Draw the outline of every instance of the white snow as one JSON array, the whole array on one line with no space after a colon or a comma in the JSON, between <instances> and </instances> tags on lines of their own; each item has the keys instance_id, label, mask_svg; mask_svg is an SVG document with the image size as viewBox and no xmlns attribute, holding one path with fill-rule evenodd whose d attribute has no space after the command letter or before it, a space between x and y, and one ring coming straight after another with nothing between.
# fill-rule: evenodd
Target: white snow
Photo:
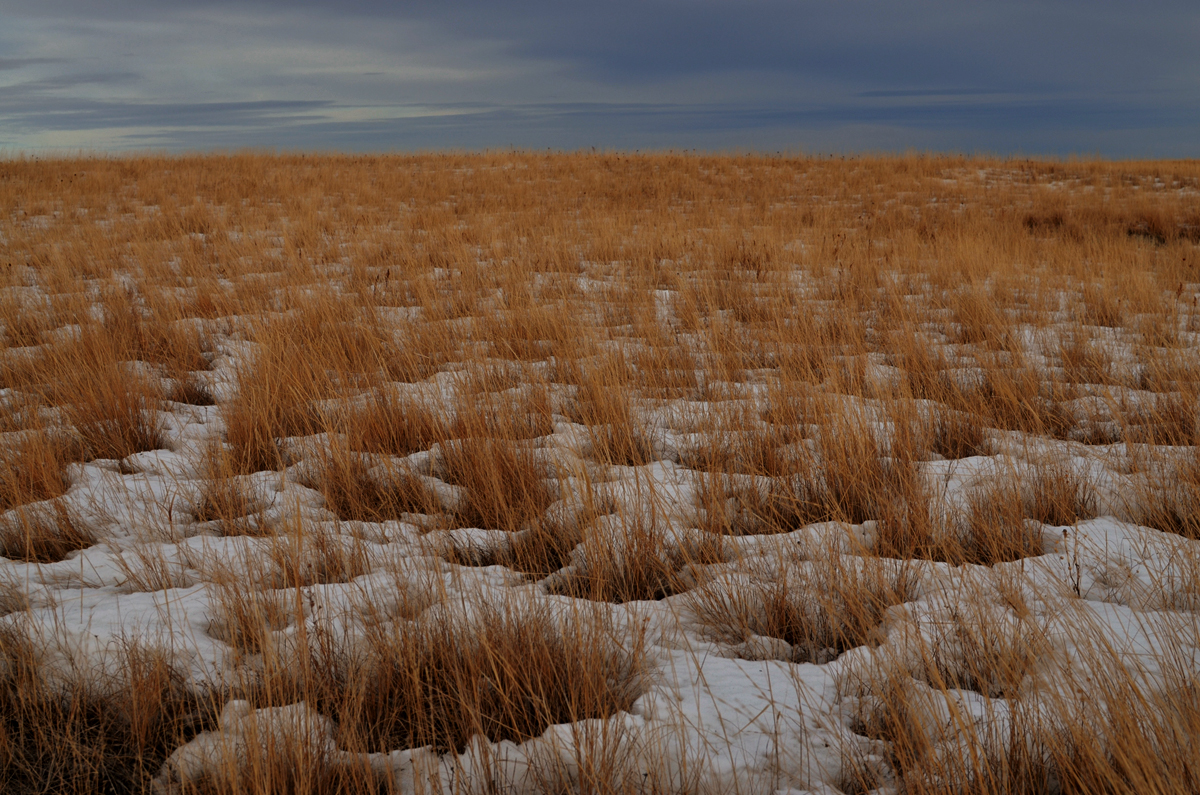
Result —
<instances>
[{"instance_id":1,"label":"white snow","mask_svg":"<svg viewBox=\"0 0 1200 795\"><path fill-rule=\"evenodd\" d=\"M542 736L521 744L475 741L463 754L439 756L428 749L396 749L367 756L372 767L395 778L402 792L427 791L431 779L450 791L465 781L500 780L506 793L538 792L548 769L567 783L578 779L588 753L615 754L629 780L710 791L821 793L836 791L850 747L882 765L874 742L851 731L857 698L844 683L876 663L919 656L919 645L953 644L944 632L966 605L980 605L980 593L1016 592L1049 645L1039 666L1045 681L1068 687L1094 665L1123 664L1151 688L1162 684L1164 660L1196 659L1200 646L1196 542L1130 524L1114 515L1129 479L1119 458L1076 445L1000 435L995 456L926 462L923 473L951 505L1003 473L1020 473L1049 451L1099 486L1103 516L1072 527L1041 527L1045 554L991 567L912 561L918 584L912 601L888 610L875 646L862 646L823 664L786 662L791 647L779 638L754 636L737 645L714 641L692 613L689 592L652 602L599 605L620 626L644 628L653 671L648 686L627 714L548 728ZM24 591L31 606L5 620L23 622L60 664L83 661L97 672L117 663L122 645L132 640L166 650L195 683L223 683L242 655L218 637L213 582L218 573L248 587L272 565L266 539L218 536L213 525L192 521L186 508L198 495L202 446L222 433L220 410L175 404L162 413L169 449L140 453L121 462L98 461L72 466L66 502L86 516L102 541L55 564L0 561L0 581ZM243 479L264 504L264 522L280 523L299 516L306 529L364 549L364 571L345 582L303 586L309 622L334 614L346 632L369 620L429 620L454 604L523 598L555 605L568 600L501 567L474 568L451 565L440 557L448 548L484 553L506 547L512 535L479 527L426 531L413 523L338 522L317 492L303 486L304 460L283 473L260 473ZM718 404L680 401L642 407L663 458L641 467L605 467L606 481L594 486L612 512L593 527L618 562L622 554L622 522L652 510L665 549L696 544L692 474L672 459L698 436L671 430L716 415ZM248 743L292 743L316 755L342 759L329 719L301 704L256 710L242 700L225 704L218 727L174 752L157 782L164 793L244 755ZM805 560L817 555L842 555L849 563L875 540L876 524L817 523L786 534L728 538L729 562L700 567L710 582L738 582L764 561ZM997 595L976 618L1000 634L1019 632L1024 620ZM575 457L584 436L579 426L560 421L537 449ZM404 465L428 479L448 507L462 499L457 488L429 476L435 452L409 456ZM220 399L232 394L231 370L247 350L226 344L213 388ZM956 697L981 719L999 720L1004 701L960 690ZM157 560L173 579L171 588L141 592L132 576ZM312 437L287 441L288 453L303 460L328 440ZM431 588L445 596L405 608L399 590L410 585L414 595ZM587 544L571 553L569 574L589 569ZM1103 637L1113 656L1094 657L1094 637ZM282 647L298 627L277 630ZM449 385L441 375L431 381L444 396ZM554 510L578 510L566 501Z\"/></svg>"}]
</instances>

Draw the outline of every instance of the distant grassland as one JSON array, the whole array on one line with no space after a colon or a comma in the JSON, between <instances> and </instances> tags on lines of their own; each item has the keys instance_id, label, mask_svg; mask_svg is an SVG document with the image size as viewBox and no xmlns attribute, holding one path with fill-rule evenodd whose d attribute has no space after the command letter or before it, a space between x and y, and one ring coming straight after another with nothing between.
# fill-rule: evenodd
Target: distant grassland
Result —
<instances>
[{"instance_id":1,"label":"distant grassland","mask_svg":"<svg viewBox=\"0 0 1200 795\"><path fill-rule=\"evenodd\" d=\"M1197 362L1189 350L1199 320L1195 286L1200 277L1200 164L1193 162L1053 162L921 157L851 159L501 153L370 157L259 155L0 162L0 291L4 346L0 384L23 402L5 421L7 431L38 424L36 407L55 406L79 431L71 449L43 449L29 481L0 486L0 509L55 491L54 457L117 458L155 446L155 429L139 419L145 399L206 400L196 373L208 368L216 334L233 334L263 346L225 413L235 469L250 471L277 466L274 439L311 431L329 420L313 403L381 383L424 380L441 369L506 361L518 368L541 362L537 380L583 387L575 418L609 428L601 447L614 457L638 457L637 443L609 421L623 410L609 385L644 398L719 395L723 385L759 380L785 392L816 384L843 393L932 399L986 426L1070 438L1145 436L1191 439L1183 407L1194 395ZM1119 406L1119 429L1062 410L1089 383L1162 393L1165 418L1148 418L1145 407ZM428 418L413 428L388 430L355 421L366 445L422 450L449 431ZM129 377L117 364L141 360L172 383ZM947 370L973 367L987 376L968 384L948 378ZM1031 350L1016 329L1056 331ZM583 366L601 354L621 362ZM403 409L376 401L376 413Z\"/></svg>"},{"instance_id":2,"label":"distant grassland","mask_svg":"<svg viewBox=\"0 0 1200 795\"><path fill-rule=\"evenodd\" d=\"M234 696L263 707L306 703L333 723L338 749L358 754L421 746L460 752L474 735L523 743L553 725L626 711L645 685L646 638L614 645L606 606L681 596L712 638L737 650L764 636L784 642L787 661L825 665L854 648L882 643L881 628L921 592L909 563L970 572L1043 555L1042 526L1070 527L1101 514L1170 535L1172 573L1137 598L1192 620L1200 609L1200 163L1019 160L930 156L849 158L495 152L380 156L254 155L0 160L0 555L27 579L0 578L0 778L18 791L143 791L172 751L215 725ZM979 586L920 661L846 672L838 687L857 702L856 733L887 745L876 757L849 748L839 786L860 793L887 781L911 792L1186 792L1200 785L1200 682L1186 668L1187 633L1171 623L1166 695L1116 672L1076 703L1023 701L1047 645L1030 592L998 579ZM106 541L134 593L207 583L212 637L234 649L245 668L222 689L190 690L168 654L129 645L122 669L99 693L81 671L63 687L21 616L31 612L31 574ZM445 539L434 557L456 567L498 566L586 606L568 631L545 608L493 612L474 622L411 620L446 594L396 579L397 603L356 607L378 624L359 658L317 633L285 656L271 638L315 613L306 587L345 583L383 568L354 526L392 522ZM170 447L195 459L186 494L128 544L81 502L72 472L99 461L117 478L140 473L140 453ZM303 745L251 759L231 754L224 776L179 784L184 792L380 792L392 785L367 765L337 765ZM739 538L787 534L822 521L864 527L851 550L835 546L803 562L744 563L758 590L720 579L739 564ZM566 784L543 770L544 792L687 791L684 783L630 779L610 748ZM687 472L692 504L662 508L651 493L631 512L609 486L660 460ZM929 700L962 689L1011 705L1000 741L953 710L931 740ZM925 476L927 464L988 456L1004 475L950 498ZM273 478L320 500L333 530L269 510L259 486ZM163 551L195 533L262 542L238 564ZM172 417L213 405L220 431L187 448ZM447 530L502 530L506 543L479 547ZM1108 640L1080 618L1079 638L1103 658ZM953 733L972 753L954 759L937 749ZM662 534L672 521L697 531L687 545ZM480 631L475 647L455 646L463 625ZM571 455L551 456L547 436L570 441ZM987 612L999 604L1016 630Z\"/></svg>"}]
</instances>

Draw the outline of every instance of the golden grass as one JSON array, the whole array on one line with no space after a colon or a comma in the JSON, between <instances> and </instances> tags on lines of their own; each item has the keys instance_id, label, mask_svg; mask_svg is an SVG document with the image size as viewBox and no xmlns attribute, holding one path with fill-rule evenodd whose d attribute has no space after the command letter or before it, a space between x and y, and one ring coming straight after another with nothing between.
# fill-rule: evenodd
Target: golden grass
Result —
<instances>
[{"instance_id":1,"label":"golden grass","mask_svg":"<svg viewBox=\"0 0 1200 795\"><path fill-rule=\"evenodd\" d=\"M864 695L854 731L886 741L897 784L905 792L938 793L963 791L1012 794L1098 792L1186 792L1198 784L1192 735L1196 728L1196 678L1187 653L1173 645L1160 656L1164 683L1156 688L1125 667L1127 658L1082 614L1071 615L1068 625L1088 662L1087 671L1062 670L1044 628L1027 615L994 615L955 614L932 638L916 638L907 660L892 656L879 669L852 671L842 685ZM850 765L845 791L878 786L878 774L860 758ZM972 716L965 689L993 696L996 701L980 702L984 720ZM1055 684L1043 675L1050 669L1062 678Z\"/></svg>"},{"instance_id":2,"label":"golden grass","mask_svg":"<svg viewBox=\"0 0 1200 795\"><path fill-rule=\"evenodd\" d=\"M784 558L761 565L750 583L726 582L719 578L690 593L690 603L709 633L726 644L745 644L760 636L783 641L787 659L793 662L827 663L836 659L847 650L875 642L877 631L887 608L914 599L917 579L908 567L878 558L844 558L831 548L807 561Z\"/></svg>"},{"instance_id":3,"label":"golden grass","mask_svg":"<svg viewBox=\"0 0 1200 795\"><path fill-rule=\"evenodd\" d=\"M787 644L790 661L825 663L864 646L882 658L923 565L1003 576L1042 554L1042 526L1075 526L1106 507L1080 461L1141 460L1125 513L1140 524L1196 542L1198 531L1200 168L1195 162L1027 161L931 156L830 159L787 157L494 152L485 154L151 157L0 161L0 438L0 556L38 568L97 542L67 468L124 478L135 468L110 461L166 447L193 459L196 475L171 484L167 524L241 547L245 571L218 560L169 558L138 537L116 555L128 589L152 593L206 582L210 635L234 650L240 677L223 692L193 693L158 653L130 644L121 681L94 692L81 672L59 693L20 623L32 603L6 579L0 675L0 779L16 791L144 792L168 753L207 729L232 699L281 708L303 701L332 726L338 748L356 753L420 747L462 751L474 736L523 742L555 724L611 716L630 707L646 682L645 637L613 625L614 605L666 599L691 606L713 638L744 651L765 637ZM858 730L884 743L883 770L849 754L842 789L865 792L889 777L904 792L1194 792L1196 684L1181 667L1165 692L1149 692L1116 665L1081 699L1029 695L1046 638L1019 598L980 592L909 651L840 689L860 701ZM408 534L456 566L505 566L539 597L573 605L565 617L532 598L425 615L434 585L398 617L381 608L357 640L340 633L316 595L331 587L367 588L384 543ZM386 791L376 772L288 743L231 754L218 777L188 784L195 792ZM739 553L824 521L850 524L874 543L755 567ZM587 784L554 780L553 791L635 792L610 747L585 763ZM951 507L936 476L1003 453L1024 463L985 478ZM964 717L960 693L971 690L1012 708L1006 737ZM650 472L675 472L695 505L669 506L639 490ZM478 552L437 534L466 527L500 532L507 542ZM266 477L299 506L282 520L258 480ZM1194 572L1159 603L1194 610Z\"/></svg>"},{"instance_id":4,"label":"golden grass","mask_svg":"<svg viewBox=\"0 0 1200 795\"><path fill-rule=\"evenodd\" d=\"M718 563L726 559L727 553L720 537L707 533L697 538L672 538L655 513L638 512L630 514L621 512L597 518L583 533L577 548L574 570L570 575L546 584L549 591L589 600L619 603L662 599L687 590L695 583L690 566Z\"/></svg>"},{"instance_id":5,"label":"golden grass","mask_svg":"<svg viewBox=\"0 0 1200 795\"><path fill-rule=\"evenodd\" d=\"M215 697L190 689L181 674L159 650L126 642L119 651L121 675L97 682L83 667L72 667L60 683L50 683L38 648L15 626L0 627L0 657L4 664L0 682L0 748L0 778L9 792L60 792L147 791L159 765L173 749L213 723Z\"/></svg>"},{"instance_id":6,"label":"golden grass","mask_svg":"<svg viewBox=\"0 0 1200 795\"><path fill-rule=\"evenodd\" d=\"M34 431L14 439L0 453L0 512L28 503L54 498L65 493L69 485L64 471L67 464L79 459L82 452L78 443L64 434L44 431Z\"/></svg>"},{"instance_id":7,"label":"golden grass","mask_svg":"<svg viewBox=\"0 0 1200 795\"><path fill-rule=\"evenodd\" d=\"M424 746L461 750L476 733L494 741L527 739L538 736L550 725L610 715L630 706L640 691L643 664L639 641L620 646L602 616L585 608L567 623L546 609L514 603L476 606L474 617L451 617L422 624L399 625L368 635L365 649L356 654L332 640L311 639L309 659L292 687L336 719L342 746L373 751Z\"/></svg>"},{"instance_id":8,"label":"golden grass","mask_svg":"<svg viewBox=\"0 0 1200 795\"><path fill-rule=\"evenodd\" d=\"M196 522L216 522L223 535L253 535L268 532L263 511L266 506L244 481L238 477L235 460L225 447L211 443L204 451L201 469L202 475L198 492L190 510L191 516Z\"/></svg>"},{"instance_id":9,"label":"golden grass","mask_svg":"<svg viewBox=\"0 0 1200 795\"><path fill-rule=\"evenodd\" d=\"M0 518L0 557L29 562L46 563L63 560L69 553L90 547L98 541L94 532L79 515L64 503L55 501L33 508L24 508L11 512Z\"/></svg>"},{"instance_id":10,"label":"golden grass","mask_svg":"<svg viewBox=\"0 0 1200 795\"><path fill-rule=\"evenodd\" d=\"M430 489L419 477L400 466L380 465L384 472L374 475L362 457L344 444L336 442L316 456L315 465L317 469L311 480L304 482L324 494L327 508L345 520L376 522L399 519L406 514L431 514L440 512L439 503Z\"/></svg>"},{"instance_id":11,"label":"golden grass","mask_svg":"<svg viewBox=\"0 0 1200 795\"><path fill-rule=\"evenodd\" d=\"M1134 519L1140 524L1185 537L1192 540L1200 540L1200 454L1194 446L1185 457L1170 462L1162 475L1154 479L1146 493L1132 495L1135 504Z\"/></svg>"}]
</instances>

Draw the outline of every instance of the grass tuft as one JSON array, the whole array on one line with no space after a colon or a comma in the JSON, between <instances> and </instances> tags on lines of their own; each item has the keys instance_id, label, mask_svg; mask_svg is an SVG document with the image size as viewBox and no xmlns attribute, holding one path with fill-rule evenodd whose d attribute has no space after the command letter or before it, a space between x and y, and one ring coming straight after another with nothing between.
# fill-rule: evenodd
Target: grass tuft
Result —
<instances>
[{"instance_id":1,"label":"grass tuft","mask_svg":"<svg viewBox=\"0 0 1200 795\"><path fill-rule=\"evenodd\" d=\"M34 563L51 563L63 560L72 552L88 548L97 543L97 537L80 516L59 499L50 503L35 507L21 508L0 518L0 557Z\"/></svg>"}]
</instances>

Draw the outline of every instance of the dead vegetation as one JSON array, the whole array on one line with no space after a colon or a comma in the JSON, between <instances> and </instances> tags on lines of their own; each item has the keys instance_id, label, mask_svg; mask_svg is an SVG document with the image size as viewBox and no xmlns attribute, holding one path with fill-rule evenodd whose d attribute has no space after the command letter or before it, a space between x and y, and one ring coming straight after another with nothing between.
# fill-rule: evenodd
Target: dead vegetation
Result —
<instances>
[{"instance_id":1,"label":"dead vegetation","mask_svg":"<svg viewBox=\"0 0 1200 795\"><path fill-rule=\"evenodd\" d=\"M312 638L300 676L290 684L299 694L335 719L343 747L375 751L431 745L441 750L462 749L470 738L479 734L494 742L524 740L540 735L548 726L606 716L629 707L640 691L643 665L639 640L620 646L599 613L582 608L567 622L536 606L513 603L498 606L478 605L475 616L385 626L367 636L365 649L356 654L329 638Z\"/></svg>"},{"instance_id":2,"label":"dead vegetation","mask_svg":"<svg viewBox=\"0 0 1200 795\"><path fill-rule=\"evenodd\" d=\"M727 581L720 578L693 592L690 603L709 633L720 640L747 649L766 649L761 642L751 646L760 637L782 640L786 659L795 662L826 663L838 658L845 651L883 639L878 631L886 609L912 599L917 591L917 579L907 566L878 558L844 558L833 550L824 550L824 554L807 561L783 559L765 561L747 584L735 577Z\"/></svg>"},{"instance_id":3,"label":"dead vegetation","mask_svg":"<svg viewBox=\"0 0 1200 795\"><path fill-rule=\"evenodd\" d=\"M35 431L22 434L11 440L0 453L0 513L15 507L60 496L70 487L65 470L66 466L82 457L81 445L65 434L45 431Z\"/></svg>"},{"instance_id":4,"label":"dead vegetation","mask_svg":"<svg viewBox=\"0 0 1200 795\"><path fill-rule=\"evenodd\" d=\"M720 537L709 533L688 537L674 536L655 514L638 512L633 514L616 513L600 517L585 530L573 557L575 563L573 573L546 584L551 591L594 601L621 603L633 601L658 600L688 590L694 583L691 566L723 562L728 555Z\"/></svg>"},{"instance_id":5,"label":"dead vegetation","mask_svg":"<svg viewBox=\"0 0 1200 795\"><path fill-rule=\"evenodd\" d=\"M63 560L69 553L88 548L98 542L95 534L81 517L67 505L59 500L33 508L13 511L0 518L0 557L35 563L49 563Z\"/></svg>"},{"instance_id":6,"label":"dead vegetation","mask_svg":"<svg viewBox=\"0 0 1200 795\"><path fill-rule=\"evenodd\" d=\"M10 792L148 792L153 775L171 751L213 724L219 704L217 694L194 692L163 652L130 642L120 648L120 675L106 677L98 682L81 666L66 670L61 686L47 681L47 669L41 658L41 652L17 626L0 626L0 658L4 663L0 677L0 727L4 752L0 759L0 778Z\"/></svg>"},{"instance_id":7,"label":"dead vegetation","mask_svg":"<svg viewBox=\"0 0 1200 795\"><path fill-rule=\"evenodd\" d=\"M1050 655L1046 632L1026 615L986 615L955 614L934 636L915 640L907 661L894 656L870 671L856 670L847 676L842 686L862 696L854 731L886 742L896 782L905 792L936 793L967 790L1000 793L1186 791L1196 787L1195 751L1189 738L1195 727L1195 675L1177 647L1164 653L1164 685L1150 689L1124 666L1124 654L1081 614L1071 617L1072 634L1089 663L1086 672L1056 669L1062 662ZM845 790L879 785L879 777L861 758L849 764ZM995 701L975 701L976 716L966 690L994 697ZM1054 686L1044 675L1049 669L1066 680ZM996 729L1000 712L1006 716L1003 729Z\"/></svg>"},{"instance_id":8,"label":"dead vegetation","mask_svg":"<svg viewBox=\"0 0 1200 795\"><path fill-rule=\"evenodd\" d=\"M209 636L232 649L242 692L195 694L158 653L130 644L120 679L90 690L81 673L58 692L16 622L32 603L4 579L0 778L16 792L144 792L168 753L210 728L235 694L270 710L306 701L343 751L466 750L474 737L522 742L557 724L605 718L630 708L645 682L644 638L611 613L650 599L691 605L712 637L743 655L824 664L863 647L883 655L926 566L1003 573L1045 554L1043 530L1073 527L1108 509L1097 468L1143 485L1124 508L1134 522L1193 542L1200 538L1197 415L1200 266L1197 164L1022 161L917 156L849 159L495 152L382 157L258 155L0 161L0 341L0 556L39 573L101 540L80 512L90 490L142 471L128 457L154 450L191 459L195 470L172 470L162 537L196 534L247 557L243 570L200 557L167 557L133 534L119 564L125 588L151 594L206 582ZM870 791L891 775L902 792L1194 792L1195 676L1151 693L1115 668L1087 685L1088 700L1030 693L1046 637L1014 593L970 600L852 688L862 707L857 730L883 743L884 772L848 756L845 791ZM407 609L370 620L357 641L324 611L319 595L368 585L395 539L422 545L426 565L498 578L497 565L542 598L575 605L566 618L537 601L478 605L474 614ZM386 791L377 773L288 742L227 758L222 775L189 784L196 793ZM855 547L749 567L740 551L785 542L820 521L856 528ZM967 715L964 692L1010 712L1004 737ZM589 778L600 793L635 790L603 756L610 766ZM670 482L688 505L666 505L642 486ZM959 472L975 473L971 489L953 506L946 491ZM1160 600L1184 610L1194 602L1195 582ZM1011 469L971 469L1002 455Z\"/></svg>"}]
</instances>

